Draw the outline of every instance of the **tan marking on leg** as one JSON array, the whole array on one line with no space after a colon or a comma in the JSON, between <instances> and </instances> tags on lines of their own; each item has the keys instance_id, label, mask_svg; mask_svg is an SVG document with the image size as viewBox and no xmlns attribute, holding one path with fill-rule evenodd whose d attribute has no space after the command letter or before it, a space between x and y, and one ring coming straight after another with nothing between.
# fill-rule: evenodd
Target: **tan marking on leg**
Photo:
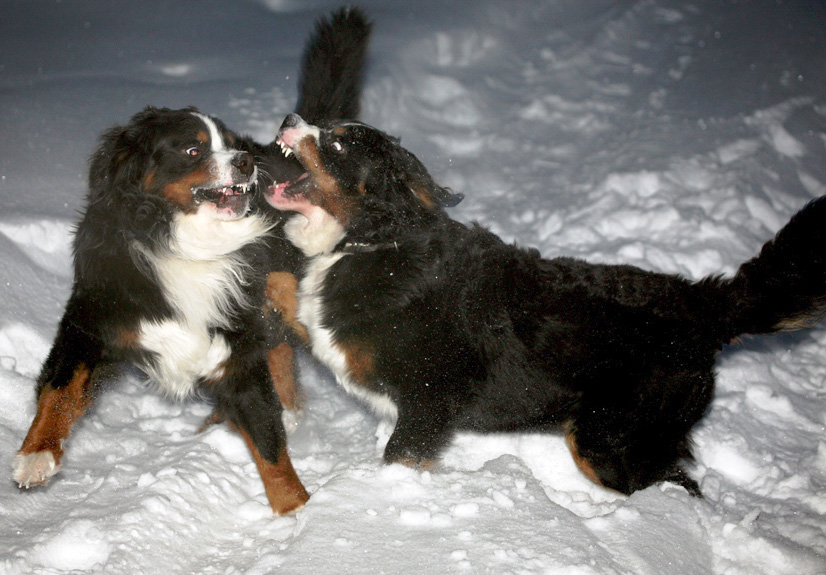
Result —
<instances>
[{"instance_id":1,"label":"tan marking on leg","mask_svg":"<svg viewBox=\"0 0 826 575\"><path fill-rule=\"evenodd\" d=\"M282 343L267 352L267 357L270 373L275 390L283 407L290 410L300 409L301 404L301 395L296 384L293 360L293 350L288 344Z\"/></svg>"},{"instance_id":2,"label":"tan marking on leg","mask_svg":"<svg viewBox=\"0 0 826 575\"><path fill-rule=\"evenodd\" d=\"M349 375L353 381L364 386L368 386L371 378L375 362L375 357L368 346L357 343L347 342L341 345L349 371Z\"/></svg>"},{"instance_id":3,"label":"tan marking on leg","mask_svg":"<svg viewBox=\"0 0 826 575\"><path fill-rule=\"evenodd\" d=\"M298 321L298 300L297 296L298 282L296 276L288 272L270 272L267 276L265 292L267 303L272 309L280 314L285 324L289 327L305 342L309 342L309 337L305 327Z\"/></svg>"},{"instance_id":4,"label":"tan marking on leg","mask_svg":"<svg viewBox=\"0 0 826 575\"><path fill-rule=\"evenodd\" d=\"M197 433L199 434L204 432L212 426L218 424L222 423L224 420L223 416L220 415L217 409L214 409L210 415L206 418L204 420L199 428L198 427Z\"/></svg>"},{"instance_id":5,"label":"tan marking on leg","mask_svg":"<svg viewBox=\"0 0 826 575\"><path fill-rule=\"evenodd\" d=\"M437 467L438 463L434 460L427 460L417 461L413 459L409 458L399 458L391 463L396 463L421 471L434 471Z\"/></svg>"},{"instance_id":6,"label":"tan marking on leg","mask_svg":"<svg viewBox=\"0 0 826 575\"><path fill-rule=\"evenodd\" d=\"M91 370L84 364L78 364L72 378L67 385L56 389L48 385L42 389L38 398L37 412L16 459L16 471L15 478L21 486L45 483L58 469L64 452L63 443L68 437L74 424L85 412L91 402ZM36 467L48 458L50 452L49 470L26 469L30 465Z\"/></svg>"},{"instance_id":7,"label":"tan marking on leg","mask_svg":"<svg viewBox=\"0 0 826 575\"><path fill-rule=\"evenodd\" d=\"M293 467L286 448L281 451L277 462L271 462L263 458L247 432L238 429L251 452L262 479L267 497L273 511L278 516L296 512L301 509L309 498L309 495L300 481Z\"/></svg>"},{"instance_id":8,"label":"tan marking on leg","mask_svg":"<svg viewBox=\"0 0 826 575\"><path fill-rule=\"evenodd\" d=\"M588 461L580 455L577 447L575 433L569 429L566 429L566 441L575 463L586 477L596 484L604 487L596 472Z\"/></svg>"}]
</instances>

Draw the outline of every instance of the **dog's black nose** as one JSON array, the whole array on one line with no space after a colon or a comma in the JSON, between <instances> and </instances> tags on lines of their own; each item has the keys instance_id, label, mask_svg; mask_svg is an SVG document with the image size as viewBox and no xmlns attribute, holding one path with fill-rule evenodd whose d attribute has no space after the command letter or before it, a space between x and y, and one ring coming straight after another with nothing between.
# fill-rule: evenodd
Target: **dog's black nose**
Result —
<instances>
[{"instance_id":1,"label":"dog's black nose","mask_svg":"<svg viewBox=\"0 0 826 575\"><path fill-rule=\"evenodd\" d=\"M282 124L280 129L283 130L295 127L303 123L303 119L297 114L291 112L284 120Z\"/></svg>"},{"instance_id":2,"label":"dog's black nose","mask_svg":"<svg viewBox=\"0 0 826 575\"><path fill-rule=\"evenodd\" d=\"M247 177L251 176L254 170L254 158L249 152L239 152L231 161L232 166L239 170L240 173Z\"/></svg>"}]
</instances>

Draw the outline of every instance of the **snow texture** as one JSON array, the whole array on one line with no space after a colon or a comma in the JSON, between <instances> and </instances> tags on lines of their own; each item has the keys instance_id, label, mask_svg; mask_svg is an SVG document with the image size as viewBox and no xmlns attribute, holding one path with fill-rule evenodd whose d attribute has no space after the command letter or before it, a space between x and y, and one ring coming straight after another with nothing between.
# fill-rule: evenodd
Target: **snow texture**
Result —
<instances>
[{"instance_id":1,"label":"snow texture","mask_svg":"<svg viewBox=\"0 0 826 575\"><path fill-rule=\"evenodd\" d=\"M379 463L391 426L374 418L307 357L300 359L307 406L289 442L293 461L313 498L296 516L273 519L253 462L241 439L222 426L195 433L211 406L198 399L175 403L127 376L112 387L74 431L60 472L47 487L20 492L11 479L12 462L34 414L34 380L51 344L71 284L71 228L83 201L87 160L100 133L148 104L178 107L193 105L266 142L295 101L295 77L303 45L314 19L337 6L330 0L162 1L5 0L0 5L0 464L0 572L7 575L72 573L293 574L704 575L814 575L826 572L826 328L746 341L719 354L717 397L695 434L698 462L692 471L707 498L695 500L673 485L657 486L625 498L594 486L579 474L559 436L521 434L455 437L439 468L427 473ZM363 119L399 136L442 182L467 195L454 217L482 222L510 241L537 247L548 256L565 255L699 277L732 272L808 200L826 192L826 7L821 1L479 0L396 2L364 0L375 24Z\"/></svg>"}]
</instances>

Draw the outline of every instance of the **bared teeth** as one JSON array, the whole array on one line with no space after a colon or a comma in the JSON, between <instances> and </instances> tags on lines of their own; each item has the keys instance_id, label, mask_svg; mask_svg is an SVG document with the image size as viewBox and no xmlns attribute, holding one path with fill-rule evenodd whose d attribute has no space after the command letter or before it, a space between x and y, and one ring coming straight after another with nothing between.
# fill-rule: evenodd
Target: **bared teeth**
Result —
<instances>
[{"instance_id":1,"label":"bared teeth","mask_svg":"<svg viewBox=\"0 0 826 575\"><path fill-rule=\"evenodd\" d=\"M282 140L279 137L276 141L285 157L289 157L294 154L293 153L292 149Z\"/></svg>"}]
</instances>

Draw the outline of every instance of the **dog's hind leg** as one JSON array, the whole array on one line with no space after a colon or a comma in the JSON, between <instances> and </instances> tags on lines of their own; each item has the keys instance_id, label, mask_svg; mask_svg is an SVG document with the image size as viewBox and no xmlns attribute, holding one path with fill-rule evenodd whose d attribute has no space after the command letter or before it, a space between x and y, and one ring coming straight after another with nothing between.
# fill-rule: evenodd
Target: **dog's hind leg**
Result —
<instances>
[{"instance_id":1,"label":"dog's hind leg","mask_svg":"<svg viewBox=\"0 0 826 575\"><path fill-rule=\"evenodd\" d=\"M31 426L15 459L13 478L21 488L44 484L59 471L65 443L74 425L91 404L100 381L98 365L104 348L101 342L79 330L64 318L53 347L45 363L38 381L37 396L37 411Z\"/></svg>"},{"instance_id":2,"label":"dog's hind leg","mask_svg":"<svg viewBox=\"0 0 826 575\"><path fill-rule=\"evenodd\" d=\"M698 484L687 474L681 465L692 460L689 432L691 428L702 416L711 398L713 378L710 372L692 371L667 375L662 372L647 385L643 383L625 393L616 395L603 388L599 397L585 395L571 421L565 426L566 440L577 465L589 479L603 486L628 494L662 481L670 481L682 486L693 495L700 496Z\"/></svg>"}]
</instances>

